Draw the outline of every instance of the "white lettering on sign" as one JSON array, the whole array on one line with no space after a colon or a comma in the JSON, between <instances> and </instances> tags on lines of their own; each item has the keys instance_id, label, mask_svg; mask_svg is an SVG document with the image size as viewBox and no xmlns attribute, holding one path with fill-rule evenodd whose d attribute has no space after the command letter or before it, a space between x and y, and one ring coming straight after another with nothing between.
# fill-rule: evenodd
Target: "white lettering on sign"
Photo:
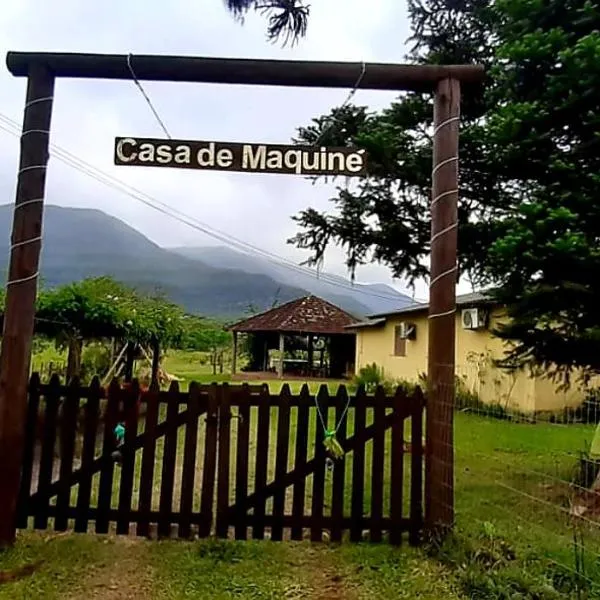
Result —
<instances>
[{"instance_id":1,"label":"white lettering on sign","mask_svg":"<svg viewBox=\"0 0 600 600\"><path fill-rule=\"evenodd\" d=\"M243 147L242 169L257 170L264 170L266 167L266 146L262 145L255 148L251 145L245 144Z\"/></svg>"},{"instance_id":2,"label":"white lettering on sign","mask_svg":"<svg viewBox=\"0 0 600 600\"><path fill-rule=\"evenodd\" d=\"M366 152L360 149L273 145L267 144L234 143L144 139L129 137L115 139L115 165L182 167L186 168L308 175L340 175L353 176L366 174Z\"/></svg>"}]
</instances>

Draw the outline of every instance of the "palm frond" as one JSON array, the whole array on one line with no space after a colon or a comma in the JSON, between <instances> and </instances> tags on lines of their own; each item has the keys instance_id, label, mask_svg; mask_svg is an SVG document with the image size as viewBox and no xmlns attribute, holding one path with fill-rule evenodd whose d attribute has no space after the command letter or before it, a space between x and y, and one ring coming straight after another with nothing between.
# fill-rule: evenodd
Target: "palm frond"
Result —
<instances>
[{"instance_id":1,"label":"palm frond","mask_svg":"<svg viewBox=\"0 0 600 600\"><path fill-rule=\"evenodd\" d=\"M224 0L227 8L235 18L241 21L249 10L253 9L268 17L267 37L272 43L283 39L283 47L289 43L294 44L302 37L306 36L310 6L304 4L302 0Z\"/></svg>"}]
</instances>

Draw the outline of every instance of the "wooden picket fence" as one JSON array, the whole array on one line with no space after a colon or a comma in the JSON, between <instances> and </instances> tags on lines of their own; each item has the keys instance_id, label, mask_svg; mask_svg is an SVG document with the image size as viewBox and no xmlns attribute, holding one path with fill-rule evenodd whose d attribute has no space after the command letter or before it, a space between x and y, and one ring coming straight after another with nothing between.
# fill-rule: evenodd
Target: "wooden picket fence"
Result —
<instances>
[{"instance_id":1,"label":"wooden picket fence","mask_svg":"<svg viewBox=\"0 0 600 600\"><path fill-rule=\"evenodd\" d=\"M371 396L360 390L350 400L343 386L331 397L323 385L315 399L306 386L295 396L285 384L278 395L271 394L267 386L192 385L183 393L175 382L169 390L140 392L137 382L125 389L115 381L105 390L95 379L89 387L82 387L76 381L65 387L56 376L43 385L36 374L30 380L28 414L20 496L18 527L88 532L163 536L274 539L342 540L348 534L351 541L388 539L392 544L400 544L405 532L413 545L419 542L422 527L423 473L422 431L424 400L420 391L409 394L400 390L391 398L381 390ZM323 443L324 425L330 429L339 424L337 437L346 454L332 462ZM113 429L120 421L125 424L124 444L118 449ZM320 406L324 424L317 413Z\"/></svg>"}]
</instances>

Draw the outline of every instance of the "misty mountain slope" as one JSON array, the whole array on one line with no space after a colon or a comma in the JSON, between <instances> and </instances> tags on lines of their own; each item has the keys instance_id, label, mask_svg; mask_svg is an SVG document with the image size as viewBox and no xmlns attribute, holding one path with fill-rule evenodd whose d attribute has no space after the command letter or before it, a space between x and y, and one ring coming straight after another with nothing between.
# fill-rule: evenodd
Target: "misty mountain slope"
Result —
<instances>
[{"instance_id":1,"label":"misty mountain slope","mask_svg":"<svg viewBox=\"0 0 600 600\"><path fill-rule=\"evenodd\" d=\"M50 205L45 207L41 271L43 285L53 286L92 276L108 275L138 288L150 291L159 288L171 299L183 305L188 311L211 316L232 318L243 315L250 304L260 310L268 309L276 298L283 302L305 295L307 291L299 287L283 284L263 274L254 274L238 270L218 268L164 249L152 242L135 229L99 210L61 207ZM13 205L0 205L0 257L5 274L8 264Z\"/></svg>"},{"instance_id":2,"label":"misty mountain slope","mask_svg":"<svg viewBox=\"0 0 600 600\"><path fill-rule=\"evenodd\" d=\"M397 310L413 302L410 297L385 284L354 284L340 276L323 273L326 279L318 278L303 268L295 269L269 260L261 256L248 254L225 247L179 247L172 250L188 258L199 260L213 267L220 268L238 269L251 273L266 275L284 284L303 288L334 303L344 307L343 303L352 300L362 307L362 314L371 314Z\"/></svg>"}]
</instances>

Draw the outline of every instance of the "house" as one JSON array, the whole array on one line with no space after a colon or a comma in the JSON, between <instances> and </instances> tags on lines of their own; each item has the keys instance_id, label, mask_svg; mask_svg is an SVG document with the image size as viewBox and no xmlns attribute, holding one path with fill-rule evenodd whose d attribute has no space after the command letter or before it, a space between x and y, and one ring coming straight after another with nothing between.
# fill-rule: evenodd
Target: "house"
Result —
<instances>
[{"instance_id":1,"label":"house","mask_svg":"<svg viewBox=\"0 0 600 600\"><path fill-rule=\"evenodd\" d=\"M274 370L280 379L285 376L328 378L342 378L354 374L355 343L356 335L347 326L359 323L358 319L334 305L314 295L309 295L286 303L236 323L229 327L233 334L234 343L232 371L235 379L246 379L254 372L254 378L267 377ZM240 335L248 336L250 360L245 376L237 376L238 339ZM276 360L269 352L273 350L278 351Z\"/></svg>"},{"instance_id":2,"label":"house","mask_svg":"<svg viewBox=\"0 0 600 600\"><path fill-rule=\"evenodd\" d=\"M583 401L584 392L574 385L568 391L557 391L556 383L545 377L534 377L526 370L509 371L495 366L493 361L503 357L506 349L505 342L492 334L492 330L506 317L505 310L481 292L457 296L456 333L456 372L468 389L477 394L481 402L500 404L508 409L525 413L560 410L568 406L577 406ZM428 328L428 304L418 303L387 314L374 315L366 321L351 325L348 329L356 332L356 371L374 362L383 369L386 378L414 381L422 374L427 372Z\"/></svg>"}]
</instances>

